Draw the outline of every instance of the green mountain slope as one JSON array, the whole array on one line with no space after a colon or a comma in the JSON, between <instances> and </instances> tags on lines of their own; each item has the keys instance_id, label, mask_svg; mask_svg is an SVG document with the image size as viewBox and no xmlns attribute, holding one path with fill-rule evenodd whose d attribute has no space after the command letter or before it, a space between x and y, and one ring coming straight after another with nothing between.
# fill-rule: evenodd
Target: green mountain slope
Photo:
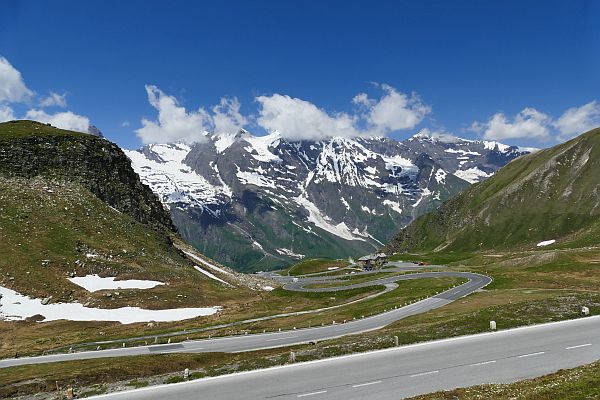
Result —
<instances>
[{"instance_id":1,"label":"green mountain slope","mask_svg":"<svg viewBox=\"0 0 600 400\"><path fill-rule=\"evenodd\" d=\"M550 247L582 247L600 244L600 127L560 145L518 158L500 170L492 177L472 187L444 204L437 210L419 218L399 233L388 245L389 251L424 251L467 252L481 250L501 250L515 248L535 248L541 241L556 240Z\"/></svg>"},{"instance_id":2,"label":"green mountain slope","mask_svg":"<svg viewBox=\"0 0 600 400\"><path fill-rule=\"evenodd\" d=\"M173 243L180 240L174 230L169 214L148 187L140 182L127 157L115 144L95 136L62 130L31 121L15 121L0 124L0 285L36 298L52 297L53 302L78 301L93 307L110 308L132 305L148 308L207 306L224 303L239 296L246 289L238 288L234 291L194 270L193 264ZM91 293L69 281L70 276L84 276L88 274L115 276L119 279L153 279L167 284L148 290L131 290L110 296L104 291Z\"/></svg>"}]
</instances>

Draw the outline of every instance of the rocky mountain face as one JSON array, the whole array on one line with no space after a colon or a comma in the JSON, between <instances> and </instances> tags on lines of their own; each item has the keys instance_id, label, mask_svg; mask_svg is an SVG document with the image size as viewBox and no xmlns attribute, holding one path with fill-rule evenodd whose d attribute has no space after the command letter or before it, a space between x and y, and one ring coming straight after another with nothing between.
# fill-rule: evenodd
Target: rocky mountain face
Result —
<instances>
[{"instance_id":1,"label":"rocky mountain face","mask_svg":"<svg viewBox=\"0 0 600 400\"><path fill-rule=\"evenodd\" d=\"M265 286L260 279L250 279L225 269L191 249L176 233L168 211L150 188L141 182L129 159L118 146L104 139L89 134L58 129L49 125L28 121L0 122L0 287L49 302L67 303L78 302L86 307L115 308L129 306L156 309L168 307L211 307L255 293L244 286L260 290ZM166 283L148 291L89 291L68 279L90 275L128 279L155 280ZM10 317L3 308L0 312L0 321ZM44 316L38 315L35 320L40 321Z\"/></svg>"},{"instance_id":2,"label":"rocky mountain face","mask_svg":"<svg viewBox=\"0 0 600 400\"><path fill-rule=\"evenodd\" d=\"M117 145L94 135L65 131L33 121L13 121L0 124L0 175L13 178L32 178L36 176L79 183L100 199L114 208L131 216L140 222L174 231L170 216L154 193L145 185L141 183L138 176L131 167L130 161Z\"/></svg>"},{"instance_id":3,"label":"rocky mountain face","mask_svg":"<svg viewBox=\"0 0 600 400\"><path fill-rule=\"evenodd\" d=\"M600 140L600 128L586 133L570 141L549 149L542 150L510 162L490 178L473 186L432 212L417 219L394 237L388 247L389 251L426 251L469 252L481 250L535 249L542 247L574 248L600 245Z\"/></svg>"},{"instance_id":4,"label":"rocky mountain face","mask_svg":"<svg viewBox=\"0 0 600 400\"><path fill-rule=\"evenodd\" d=\"M126 151L136 171L169 208L174 222L183 237L206 255L224 264L246 271L271 268L288 264L305 257L347 257L370 252L386 243L394 233L420 215L433 209L474 183L492 175L497 169L526 152L494 142L472 141L455 138L439 138L421 134L402 142L387 138L334 138L322 141L292 141L284 139L276 132L260 138L242 130L236 134L206 134L203 141L192 144L177 143L148 145L136 151Z\"/></svg>"}]
</instances>

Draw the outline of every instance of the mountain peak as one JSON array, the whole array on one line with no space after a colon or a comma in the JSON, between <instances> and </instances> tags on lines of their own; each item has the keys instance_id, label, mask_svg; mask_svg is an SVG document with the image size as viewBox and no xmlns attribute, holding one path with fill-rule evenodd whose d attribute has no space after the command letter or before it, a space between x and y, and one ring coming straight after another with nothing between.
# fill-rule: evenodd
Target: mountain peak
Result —
<instances>
[{"instance_id":1,"label":"mountain peak","mask_svg":"<svg viewBox=\"0 0 600 400\"><path fill-rule=\"evenodd\" d=\"M449 133L443 132L433 132L426 128L420 131L416 134L412 136L409 140L418 140L434 142L439 142L451 144L461 142L468 142L468 140L457 137Z\"/></svg>"}]
</instances>

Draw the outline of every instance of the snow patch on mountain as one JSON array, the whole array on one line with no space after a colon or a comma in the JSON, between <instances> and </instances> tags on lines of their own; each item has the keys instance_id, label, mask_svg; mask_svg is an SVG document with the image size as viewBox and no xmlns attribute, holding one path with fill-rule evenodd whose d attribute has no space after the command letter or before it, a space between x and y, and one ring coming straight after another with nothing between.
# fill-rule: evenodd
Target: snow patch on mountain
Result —
<instances>
[{"instance_id":1,"label":"snow patch on mountain","mask_svg":"<svg viewBox=\"0 0 600 400\"><path fill-rule=\"evenodd\" d=\"M282 255L285 255L289 257L297 259L301 259L305 258L305 255L296 253L289 249L283 248L279 248L275 250L277 251L276 252Z\"/></svg>"},{"instance_id":2,"label":"snow patch on mountain","mask_svg":"<svg viewBox=\"0 0 600 400\"><path fill-rule=\"evenodd\" d=\"M250 145L244 148L252 157L258 161L267 163L272 162L279 163L283 161L269 149L272 147L275 148L279 145L280 135L277 131L265 136L256 136L248 135L244 136L244 140Z\"/></svg>"},{"instance_id":3,"label":"snow patch on mountain","mask_svg":"<svg viewBox=\"0 0 600 400\"><path fill-rule=\"evenodd\" d=\"M308 221L320 228L341 238L348 240L365 240L362 238L354 236L344 221L335 225L331 223L331 218L322 214L318 207L305 197L301 196L297 196L294 200L305 209L309 212Z\"/></svg>"},{"instance_id":4,"label":"snow patch on mountain","mask_svg":"<svg viewBox=\"0 0 600 400\"><path fill-rule=\"evenodd\" d=\"M222 134L216 135L214 142L215 147L218 153L222 153L233 144L236 140L237 134L229 133L220 133Z\"/></svg>"},{"instance_id":5,"label":"snow patch on mountain","mask_svg":"<svg viewBox=\"0 0 600 400\"><path fill-rule=\"evenodd\" d=\"M442 169L440 169L436 171L435 175L435 179L438 184L444 184L446 179L447 173L447 172Z\"/></svg>"},{"instance_id":6,"label":"snow patch on mountain","mask_svg":"<svg viewBox=\"0 0 600 400\"><path fill-rule=\"evenodd\" d=\"M179 143L177 144L157 144L147 146L147 150L156 156L150 159L141 151L133 151L125 150L126 155L131 159L133 168L143 181L150 186L165 204L181 203L202 206L206 203L219 203L223 197L231 197L232 193L231 189L226 185L220 186L213 185L183 162L190 150L189 145Z\"/></svg>"},{"instance_id":7,"label":"snow patch on mountain","mask_svg":"<svg viewBox=\"0 0 600 400\"><path fill-rule=\"evenodd\" d=\"M454 172L454 175L470 183L476 183L483 179L481 178L486 178L492 175L485 172L476 167L475 167L464 170L458 170Z\"/></svg>"},{"instance_id":8,"label":"snow patch on mountain","mask_svg":"<svg viewBox=\"0 0 600 400\"><path fill-rule=\"evenodd\" d=\"M271 188L276 189L277 185L269 179L262 175L256 172L240 171L238 168L236 175L242 184L250 185L254 185L260 187Z\"/></svg>"},{"instance_id":9,"label":"snow patch on mountain","mask_svg":"<svg viewBox=\"0 0 600 400\"><path fill-rule=\"evenodd\" d=\"M195 270L203 274L211 279L215 280L224 284L231 287L234 286L232 285L218 277L211 273L203 269L196 265L193 266Z\"/></svg>"},{"instance_id":10,"label":"snow patch on mountain","mask_svg":"<svg viewBox=\"0 0 600 400\"><path fill-rule=\"evenodd\" d=\"M510 146L501 143L496 141L483 141L483 142L485 149L490 150L494 150L502 152L506 152L510 150Z\"/></svg>"},{"instance_id":11,"label":"snow patch on mountain","mask_svg":"<svg viewBox=\"0 0 600 400\"><path fill-rule=\"evenodd\" d=\"M474 151L468 151L460 149L449 148L444 150L447 153L459 154L464 155L471 155L480 156L482 155L478 152Z\"/></svg>"},{"instance_id":12,"label":"snow patch on mountain","mask_svg":"<svg viewBox=\"0 0 600 400\"><path fill-rule=\"evenodd\" d=\"M402 214L402 209L399 203L387 199L383 201L383 205L388 206L393 210L399 214Z\"/></svg>"}]
</instances>

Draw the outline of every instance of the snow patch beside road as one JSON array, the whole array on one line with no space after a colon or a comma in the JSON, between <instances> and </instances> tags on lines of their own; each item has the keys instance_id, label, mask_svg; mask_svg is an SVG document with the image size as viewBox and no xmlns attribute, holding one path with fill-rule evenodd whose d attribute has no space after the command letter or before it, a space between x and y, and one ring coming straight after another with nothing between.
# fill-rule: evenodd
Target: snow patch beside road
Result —
<instances>
[{"instance_id":1,"label":"snow patch beside road","mask_svg":"<svg viewBox=\"0 0 600 400\"><path fill-rule=\"evenodd\" d=\"M214 265L199 257L191 253L184 251L185 254L190 257L197 261L214 270L221 273L232 276L234 275L232 273Z\"/></svg>"},{"instance_id":2,"label":"snow patch beside road","mask_svg":"<svg viewBox=\"0 0 600 400\"><path fill-rule=\"evenodd\" d=\"M203 269L196 265L194 265L194 269L212 279L220 282L228 286L234 286L221 279L209 272Z\"/></svg>"},{"instance_id":3,"label":"snow patch beside road","mask_svg":"<svg viewBox=\"0 0 600 400\"><path fill-rule=\"evenodd\" d=\"M125 307L113 309L103 309L86 307L80 303L61 303L43 304L41 299L33 299L18 293L10 289L0 286L0 320L16 321L37 315L45 316L44 322L60 320L79 321L113 321L125 324L154 321L161 322L177 321L216 314L222 307L166 309L158 310L150 310L137 307Z\"/></svg>"},{"instance_id":4,"label":"snow patch beside road","mask_svg":"<svg viewBox=\"0 0 600 400\"><path fill-rule=\"evenodd\" d=\"M88 275L81 277L68 278L68 280L90 292L94 292L102 290L117 289L148 289L164 284L163 282L148 280L123 280L115 281L116 277L101 277L96 274L92 275Z\"/></svg>"}]
</instances>

